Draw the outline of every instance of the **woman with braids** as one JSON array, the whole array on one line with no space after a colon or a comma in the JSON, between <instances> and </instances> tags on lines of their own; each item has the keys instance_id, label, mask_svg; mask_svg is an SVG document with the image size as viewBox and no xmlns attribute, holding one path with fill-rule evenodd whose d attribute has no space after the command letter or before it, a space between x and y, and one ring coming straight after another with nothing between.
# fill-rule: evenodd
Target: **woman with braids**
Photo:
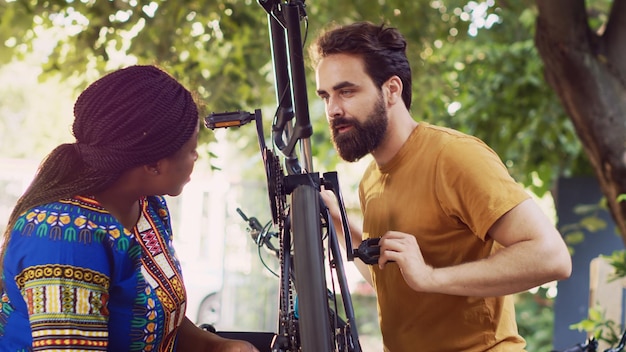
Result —
<instances>
[{"instance_id":1,"label":"woman with braids","mask_svg":"<svg viewBox=\"0 0 626 352\"><path fill-rule=\"evenodd\" d=\"M257 351L249 342L225 339L196 327L185 315L186 296L179 263L172 247L172 232L169 214L163 195L178 196L188 181L198 155L196 149L199 124L197 107L190 92L168 74L154 66L133 66L107 74L88 87L75 102L73 132L77 142L58 146L43 161L31 185L17 202L4 235L0 266L0 351L86 350L91 351Z\"/></svg>"}]
</instances>

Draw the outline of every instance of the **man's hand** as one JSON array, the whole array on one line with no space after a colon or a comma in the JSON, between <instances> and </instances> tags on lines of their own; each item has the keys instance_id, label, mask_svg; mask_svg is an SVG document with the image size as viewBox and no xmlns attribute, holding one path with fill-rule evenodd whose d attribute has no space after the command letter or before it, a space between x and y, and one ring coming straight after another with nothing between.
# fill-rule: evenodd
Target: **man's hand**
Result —
<instances>
[{"instance_id":1,"label":"man's hand","mask_svg":"<svg viewBox=\"0 0 626 352\"><path fill-rule=\"evenodd\" d=\"M433 268L425 263L421 250L414 236L405 233L394 231L389 231L379 240L380 252L380 256L378 262L379 267L382 271L388 263L392 261L398 265L405 281L414 291L425 291L432 281Z\"/></svg>"},{"instance_id":2,"label":"man's hand","mask_svg":"<svg viewBox=\"0 0 626 352\"><path fill-rule=\"evenodd\" d=\"M320 194L325 204L328 208L331 216L335 224L341 224L341 216L339 206L335 195L332 191L328 190L322 189Z\"/></svg>"}]
</instances>

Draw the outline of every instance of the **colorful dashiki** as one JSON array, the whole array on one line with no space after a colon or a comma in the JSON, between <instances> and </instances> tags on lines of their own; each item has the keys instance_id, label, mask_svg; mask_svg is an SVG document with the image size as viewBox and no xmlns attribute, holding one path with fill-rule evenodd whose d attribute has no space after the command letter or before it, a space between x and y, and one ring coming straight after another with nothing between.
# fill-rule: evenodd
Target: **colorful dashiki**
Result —
<instances>
[{"instance_id":1,"label":"colorful dashiki","mask_svg":"<svg viewBox=\"0 0 626 352\"><path fill-rule=\"evenodd\" d=\"M175 351L176 330L184 318L186 297L179 265L172 246L172 234L168 209L163 197L148 197L140 200L141 214L136 227L129 232L95 200L83 197L77 197L35 207L24 213L14 227L9 241L4 264L5 289L0 298L0 346L2 351L86 350L95 351Z\"/></svg>"}]
</instances>

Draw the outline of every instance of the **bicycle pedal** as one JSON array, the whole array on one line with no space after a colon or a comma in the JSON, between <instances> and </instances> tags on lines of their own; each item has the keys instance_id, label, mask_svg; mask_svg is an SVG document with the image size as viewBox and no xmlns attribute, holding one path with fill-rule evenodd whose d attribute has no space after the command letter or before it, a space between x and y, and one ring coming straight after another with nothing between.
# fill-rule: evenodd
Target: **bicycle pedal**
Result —
<instances>
[{"instance_id":1,"label":"bicycle pedal","mask_svg":"<svg viewBox=\"0 0 626 352\"><path fill-rule=\"evenodd\" d=\"M369 238L362 241L356 250L354 250L354 255L359 258L365 263L369 265L373 265L378 263L378 259L380 255L380 249L379 244L380 238Z\"/></svg>"}]
</instances>

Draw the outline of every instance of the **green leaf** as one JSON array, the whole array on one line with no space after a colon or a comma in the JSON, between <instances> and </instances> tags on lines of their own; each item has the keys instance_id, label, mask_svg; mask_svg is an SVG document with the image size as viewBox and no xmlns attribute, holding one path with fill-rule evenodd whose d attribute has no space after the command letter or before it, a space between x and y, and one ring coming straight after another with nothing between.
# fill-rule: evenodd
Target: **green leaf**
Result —
<instances>
[{"instance_id":1,"label":"green leaf","mask_svg":"<svg viewBox=\"0 0 626 352\"><path fill-rule=\"evenodd\" d=\"M596 216L588 216L581 219L580 223L583 228L590 232L596 232L604 229L608 226L607 225L606 221Z\"/></svg>"},{"instance_id":2,"label":"green leaf","mask_svg":"<svg viewBox=\"0 0 626 352\"><path fill-rule=\"evenodd\" d=\"M585 236L584 232L580 231L572 231L574 232L570 232L565 235L565 239L566 243L571 246L582 243L584 240Z\"/></svg>"}]
</instances>

